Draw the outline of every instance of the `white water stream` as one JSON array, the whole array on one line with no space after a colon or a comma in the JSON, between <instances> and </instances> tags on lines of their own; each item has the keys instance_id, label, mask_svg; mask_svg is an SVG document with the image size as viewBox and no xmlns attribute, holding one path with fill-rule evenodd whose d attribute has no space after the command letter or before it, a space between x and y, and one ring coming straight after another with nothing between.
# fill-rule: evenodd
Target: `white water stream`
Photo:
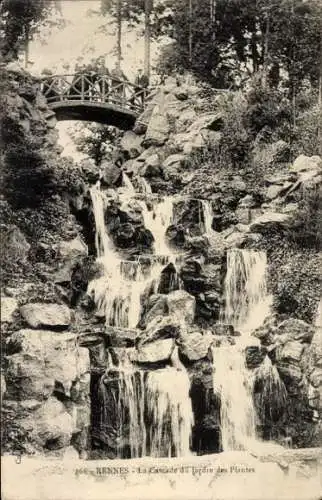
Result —
<instances>
[{"instance_id":1,"label":"white water stream","mask_svg":"<svg viewBox=\"0 0 322 500\"><path fill-rule=\"evenodd\" d=\"M88 292L94 299L97 309L99 315L106 317L106 323L111 326L135 328L139 322L141 309L141 297L145 289L150 285L156 293L161 272L163 266L158 260L152 259L149 267L144 268L139 261L125 261L120 258L116 252L112 241L107 232L104 219L104 211L107 201L104 194L96 184L90 191L92 199L96 228L96 246L98 258L98 262L102 264L104 270L103 276L90 282L88 288Z\"/></svg>"},{"instance_id":2,"label":"white water stream","mask_svg":"<svg viewBox=\"0 0 322 500\"><path fill-rule=\"evenodd\" d=\"M171 366L161 369L147 372L136 368L124 356L118 367L112 366L113 371L118 373L118 391L116 396L118 425L118 443L117 454L118 458L123 458L123 447L127 442L130 450L131 458L138 458L147 456L158 457L182 457L191 455L190 449L193 420L193 413L189 394L190 386L189 377L184 367L178 369ZM105 392L109 390L105 382L108 377L109 369L100 380L101 414L101 429L108 428L109 414L109 400Z\"/></svg>"},{"instance_id":3,"label":"white water stream","mask_svg":"<svg viewBox=\"0 0 322 500\"><path fill-rule=\"evenodd\" d=\"M213 350L214 375L213 376L214 390L219 393L221 401L221 426L222 446L224 451L250 449L256 440L256 415L252 393L252 382L245 364L244 347L251 345L258 345L258 341L249 335L253 330L261 325L269 312L271 301L266 289L266 253L235 249L227 253L227 272L225 282L225 308L222 314L222 320L226 323L231 324L241 333L240 337L236 337L236 345L227 344Z\"/></svg>"},{"instance_id":4,"label":"white water stream","mask_svg":"<svg viewBox=\"0 0 322 500\"><path fill-rule=\"evenodd\" d=\"M99 391L101 403L101 429L108 428L109 412L108 403L109 399L106 393L109 389L105 383L109 370L117 371L117 409L120 435L115 441L120 444L116 453L120 459L124 451L124 439L127 439L132 459L149 455L154 457L186 456L190 454L190 446L193 418L191 402L189 393L190 383L186 370L177 357L174 361L174 366L147 372L134 367L127 356L123 356L118 366L110 366L101 379ZM122 260L118 255L106 228L104 217L107 201L104 193L98 184L91 189L91 193L96 229L96 239L97 259L103 268L103 275L89 284L88 292L94 298L98 315L105 316L107 325L126 328L136 328L139 322L141 311L141 297L148 287L152 293L157 293L162 269L169 263L176 264L176 258L166 243L166 231L171 223L173 215L173 201L169 196L160 201L154 199L151 205L144 201L137 201L141 206L145 227L153 233L155 255L151 257L148 265L139 258L135 261ZM129 178L124 173L123 178L124 187L120 189L119 199L125 204L136 194ZM170 290L180 287L177 273L169 285ZM145 185L145 191L149 193L149 186Z\"/></svg>"},{"instance_id":5,"label":"white water stream","mask_svg":"<svg viewBox=\"0 0 322 500\"><path fill-rule=\"evenodd\" d=\"M258 344L256 339L250 336L251 332L262 324L270 310L271 300L266 291L266 253L243 250L233 250L227 253L227 272L225 282L225 308L220 315L223 322L233 325L242 335L236 338L236 345L225 344L213 350L214 373L213 377L214 389L219 393L221 402L221 428L222 444L224 451L250 449L256 441L256 416L252 394L252 382L244 361L244 347ZM107 201L98 184L91 191L96 228L96 243L98 260L103 266L103 276L89 283L89 291L93 296L98 310L110 326L137 328L140 319L141 309L141 297L148 286L153 293L157 293L162 269L169 262L176 263L176 256L166 243L166 232L173 219L173 198L169 197L159 200L138 201L141 208L145 227L153 233L155 253L148 266L139 260L134 261L123 261L118 255L105 227L104 214ZM142 373L128 363L119 367L120 418L129 418L129 441L132 458L149 454L156 456L183 456L189 454L191 430L193 420L189 392L190 382L184 367L171 367L148 372L145 380ZM212 211L209 203L201 202L202 218L206 235L212 235ZM123 178L124 186L121 197L125 202L133 197L135 193L130 179L124 174ZM278 387L278 372L266 361L261 370L269 374L272 387Z\"/></svg>"}]
</instances>

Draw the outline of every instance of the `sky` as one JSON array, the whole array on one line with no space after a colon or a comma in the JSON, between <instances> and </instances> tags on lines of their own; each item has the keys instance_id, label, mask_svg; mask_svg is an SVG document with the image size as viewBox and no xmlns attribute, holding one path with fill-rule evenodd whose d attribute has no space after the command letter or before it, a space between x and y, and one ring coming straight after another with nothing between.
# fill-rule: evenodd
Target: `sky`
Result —
<instances>
[{"instance_id":1,"label":"sky","mask_svg":"<svg viewBox=\"0 0 322 500\"><path fill-rule=\"evenodd\" d=\"M116 37L114 33L114 25L110 24L111 35L100 33L98 28L105 23L113 20L97 15L88 15L89 11L99 10L100 0L61 0L62 12L66 25L64 29L53 29L51 33L43 31L40 37L31 42L29 58L30 63L28 69L32 74L39 75L43 69L47 68L57 73L67 73L73 69L79 57L83 55L83 62L87 63L94 57L105 55L105 63L107 67L114 67L115 58L112 51L115 47ZM132 31L126 31L123 37L122 51L123 59L122 64L124 72L130 80L134 80L137 69L143 67L144 49L144 43L143 34ZM72 141L68 134L68 130L76 122L58 122L57 128L60 136L60 143L64 148L63 155L70 155L77 159L81 157L76 151ZM152 60L156 53L156 48L152 46ZM45 38L46 43L42 43ZM69 69L65 66L69 64Z\"/></svg>"}]
</instances>

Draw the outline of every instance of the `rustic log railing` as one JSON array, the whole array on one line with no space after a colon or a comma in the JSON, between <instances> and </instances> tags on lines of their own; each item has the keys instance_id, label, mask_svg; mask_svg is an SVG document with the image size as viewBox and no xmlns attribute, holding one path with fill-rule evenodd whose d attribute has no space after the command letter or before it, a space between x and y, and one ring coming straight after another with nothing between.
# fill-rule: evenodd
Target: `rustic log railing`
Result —
<instances>
[{"instance_id":1,"label":"rustic log railing","mask_svg":"<svg viewBox=\"0 0 322 500\"><path fill-rule=\"evenodd\" d=\"M112 105L122 109L124 112L129 111L133 113L140 114L143 109L148 90L131 83L126 80L117 79L109 75L102 75L94 73L82 73L67 75L56 75L44 77L41 84L42 91L47 100L48 104L74 102L83 102L87 104L101 104Z\"/></svg>"}]
</instances>

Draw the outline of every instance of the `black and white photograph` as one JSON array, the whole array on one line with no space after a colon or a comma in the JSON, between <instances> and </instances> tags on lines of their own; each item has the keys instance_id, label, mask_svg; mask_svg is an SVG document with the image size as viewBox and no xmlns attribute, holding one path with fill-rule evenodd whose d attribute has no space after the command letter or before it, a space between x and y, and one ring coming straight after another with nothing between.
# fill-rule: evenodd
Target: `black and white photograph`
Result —
<instances>
[{"instance_id":1,"label":"black and white photograph","mask_svg":"<svg viewBox=\"0 0 322 500\"><path fill-rule=\"evenodd\" d=\"M322 242L322 0L0 0L0 60L1 186L0 205L1 297L1 495L6 500L322 500L322 301L321 296Z\"/></svg>"}]
</instances>

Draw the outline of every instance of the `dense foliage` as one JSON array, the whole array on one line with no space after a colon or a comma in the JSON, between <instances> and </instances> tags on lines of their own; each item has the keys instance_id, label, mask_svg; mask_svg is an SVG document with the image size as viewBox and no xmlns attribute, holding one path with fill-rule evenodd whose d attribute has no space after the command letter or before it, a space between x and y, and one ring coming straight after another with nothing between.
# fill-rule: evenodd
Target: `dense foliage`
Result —
<instances>
[{"instance_id":1,"label":"dense foliage","mask_svg":"<svg viewBox=\"0 0 322 500\"><path fill-rule=\"evenodd\" d=\"M46 20L53 9L59 9L59 0L3 0L0 6L0 51L2 56L8 60L18 57L19 51L29 43L29 41L42 23Z\"/></svg>"},{"instance_id":2,"label":"dense foliage","mask_svg":"<svg viewBox=\"0 0 322 500\"><path fill-rule=\"evenodd\" d=\"M110 159L113 153L115 144L120 135L120 131L114 127L95 123L91 123L87 124L80 124L71 134L76 145L77 150L92 159L98 167L101 164L103 159Z\"/></svg>"},{"instance_id":3,"label":"dense foliage","mask_svg":"<svg viewBox=\"0 0 322 500\"><path fill-rule=\"evenodd\" d=\"M272 0L218 0L214 3L207 0L179 0L174 3L170 0L162 3L167 16L161 20L162 33L168 35L174 42L163 51L160 63L161 67L168 70L178 67L191 70L201 78L210 81L217 86L235 85L263 69L267 78L275 87L282 79L292 91L304 78L309 77L312 83L316 84L320 75L321 27L322 6L319 1L287 0L280 1Z\"/></svg>"}]
</instances>

